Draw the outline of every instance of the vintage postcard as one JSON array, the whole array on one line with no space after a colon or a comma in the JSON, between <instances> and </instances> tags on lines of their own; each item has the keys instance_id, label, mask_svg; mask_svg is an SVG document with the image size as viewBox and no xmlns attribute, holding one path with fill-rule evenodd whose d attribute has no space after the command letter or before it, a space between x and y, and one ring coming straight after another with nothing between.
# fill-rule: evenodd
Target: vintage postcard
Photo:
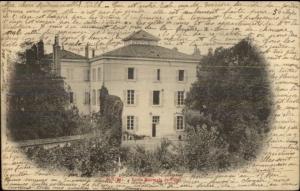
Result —
<instances>
[{"instance_id":1,"label":"vintage postcard","mask_svg":"<svg viewBox=\"0 0 300 191\"><path fill-rule=\"evenodd\" d=\"M18 2L2 1L0 14L1 50L1 181L3 190L181 190L299 190L299 65L300 61L299 40L300 2L202 2L190 1L186 2L132 1L122 2L112 1Z\"/></svg>"}]
</instances>

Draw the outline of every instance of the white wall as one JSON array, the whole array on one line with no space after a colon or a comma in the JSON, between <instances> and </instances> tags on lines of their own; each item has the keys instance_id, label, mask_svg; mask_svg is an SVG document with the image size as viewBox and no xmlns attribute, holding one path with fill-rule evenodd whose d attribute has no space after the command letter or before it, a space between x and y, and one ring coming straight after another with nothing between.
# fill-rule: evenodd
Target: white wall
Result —
<instances>
[{"instance_id":1,"label":"white wall","mask_svg":"<svg viewBox=\"0 0 300 191\"><path fill-rule=\"evenodd\" d=\"M175 127L174 120L176 114L182 114L183 107L177 107L175 104L175 91L189 91L190 86L196 79L196 72L197 62L189 63L170 61L146 61L134 60L104 59L91 64L94 65L104 65L105 86L108 88L110 94L119 96L122 100L124 104L123 115L123 129L126 129L126 115L132 115L137 117L137 127L134 131L135 134L151 136L152 134L152 116L156 115L160 116L160 122L157 128L157 137L167 136L171 136L175 134ZM135 106L130 106L126 104L125 95L127 89L135 90L136 102ZM161 106L152 106L152 90L159 90L162 92L161 97ZM131 81L127 80L127 67L134 67L136 74L136 80ZM176 75L177 70L185 70L185 74L187 78L185 82L177 82ZM161 77L160 83L156 81L156 74L155 69L160 69Z\"/></svg>"},{"instance_id":2,"label":"white wall","mask_svg":"<svg viewBox=\"0 0 300 191\"><path fill-rule=\"evenodd\" d=\"M108 88L109 94L119 96L122 100L124 104L122 120L123 120L123 130L126 130L127 120L126 115L134 115L137 119L133 133L140 135L152 136L152 116L160 116L160 121L156 131L156 137L168 137L177 138L176 134L181 132L175 129L175 114L182 114L183 107L176 106L175 101L175 91L189 91L190 86L196 79L196 72L197 62L184 62L156 60L148 60L107 58L95 61L90 64L86 62L78 62L62 61L62 76L68 77L65 80L75 94L75 102L81 113L86 114L99 111L99 95L98 91L104 82L105 86ZM136 103L134 106L126 104L126 89L135 90L135 99ZM152 106L152 93L155 90L162 91L160 96L161 106ZM127 67L135 68L136 79L131 81L127 80ZM185 82L177 82L177 70L185 70ZM84 104L84 91L90 91L91 100L90 105ZM90 69L90 81L84 81L84 70ZM96 90L96 104L92 105L92 98L93 90ZM160 69L160 81L156 81L156 69ZM95 76L95 82L93 79L93 69L96 69ZM100 79L98 79L98 67L101 71ZM71 76L69 71L72 70L73 76Z\"/></svg>"}]
</instances>

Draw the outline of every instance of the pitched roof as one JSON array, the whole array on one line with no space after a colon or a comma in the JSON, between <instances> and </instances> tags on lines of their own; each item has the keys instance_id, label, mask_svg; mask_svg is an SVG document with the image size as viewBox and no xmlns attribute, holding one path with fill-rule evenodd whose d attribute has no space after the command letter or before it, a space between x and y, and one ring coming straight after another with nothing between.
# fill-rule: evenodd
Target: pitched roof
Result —
<instances>
[{"instance_id":1,"label":"pitched roof","mask_svg":"<svg viewBox=\"0 0 300 191\"><path fill-rule=\"evenodd\" d=\"M159 41L160 39L147 32L143 30L139 30L139 31L133 33L127 37L123 39L123 41L136 40L140 40L155 41Z\"/></svg>"},{"instance_id":2,"label":"pitched roof","mask_svg":"<svg viewBox=\"0 0 300 191\"><path fill-rule=\"evenodd\" d=\"M182 53L175 49L170 49L163 47L159 46L149 45L132 44L114 50L100 55L100 57L106 57L104 56L113 57L125 57L146 58L154 58L165 59L184 60L199 60L201 59L197 56L189 55L188 54Z\"/></svg>"},{"instance_id":3,"label":"pitched roof","mask_svg":"<svg viewBox=\"0 0 300 191\"><path fill-rule=\"evenodd\" d=\"M83 56L72 52L70 51L65 50L61 50L61 58L64 59L85 59L87 58ZM44 56L46 57L44 58L48 59L52 59L53 55L53 53L51 53Z\"/></svg>"}]
</instances>

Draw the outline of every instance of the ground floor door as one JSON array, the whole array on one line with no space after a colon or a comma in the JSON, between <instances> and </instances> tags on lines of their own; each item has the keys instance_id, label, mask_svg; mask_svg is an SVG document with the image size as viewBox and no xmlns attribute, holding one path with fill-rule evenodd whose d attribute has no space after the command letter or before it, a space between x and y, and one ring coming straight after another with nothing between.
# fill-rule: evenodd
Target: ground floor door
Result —
<instances>
[{"instance_id":1,"label":"ground floor door","mask_svg":"<svg viewBox=\"0 0 300 191\"><path fill-rule=\"evenodd\" d=\"M152 126L152 137L156 137L156 124L153 123Z\"/></svg>"}]
</instances>

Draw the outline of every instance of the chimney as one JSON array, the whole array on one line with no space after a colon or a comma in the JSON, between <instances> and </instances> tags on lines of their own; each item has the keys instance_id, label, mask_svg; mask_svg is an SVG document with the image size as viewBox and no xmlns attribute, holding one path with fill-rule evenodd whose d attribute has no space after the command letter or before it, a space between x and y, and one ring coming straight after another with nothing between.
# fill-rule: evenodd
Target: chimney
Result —
<instances>
[{"instance_id":1,"label":"chimney","mask_svg":"<svg viewBox=\"0 0 300 191\"><path fill-rule=\"evenodd\" d=\"M55 42L54 43L55 45L59 45L59 35L57 33L55 36Z\"/></svg>"},{"instance_id":2,"label":"chimney","mask_svg":"<svg viewBox=\"0 0 300 191\"><path fill-rule=\"evenodd\" d=\"M37 60L37 48L36 44L33 44L31 48L32 50L32 54L33 64L35 64Z\"/></svg>"},{"instance_id":3,"label":"chimney","mask_svg":"<svg viewBox=\"0 0 300 191\"><path fill-rule=\"evenodd\" d=\"M87 43L85 47L85 57L88 58L89 58L89 44Z\"/></svg>"},{"instance_id":4,"label":"chimney","mask_svg":"<svg viewBox=\"0 0 300 191\"><path fill-rule=\"evenodd\" d=\"M61 47L59 45L59 36L57 35L55 35L55 41L53 45L53 58L52 71L55 75L60 76L61 74L61 67L60 63L61 55Z\"/></svg>"},{"instance_id":5,"label":"chimney","mask_svg":"<svg viewBox=\"0 0 300 191\"><path fill-rule=\"evenodd\" d=\"M95 49L92 49L92 58L96 57L95 56Z\"/></svg>"},{"instance_id":6,"label":"chimney","mask_svg":"<svg viewBox=\"0 0 300 191\"><path fill-rule=\"evenodd\" d=\"M44 44L42 38L37 44L37 59L39 60L44 57Z\"/></svg>"},{"instance_id":7,"label":"chimney","mask_svg":"<svg viewBox=\"0 0 300 191\"><path fill-rule=\"evenodd\" d=\"M195 56L201 56L200 51L196 44L194 46L194 51L192 55Z\"/></svg>"}]
</instances>

